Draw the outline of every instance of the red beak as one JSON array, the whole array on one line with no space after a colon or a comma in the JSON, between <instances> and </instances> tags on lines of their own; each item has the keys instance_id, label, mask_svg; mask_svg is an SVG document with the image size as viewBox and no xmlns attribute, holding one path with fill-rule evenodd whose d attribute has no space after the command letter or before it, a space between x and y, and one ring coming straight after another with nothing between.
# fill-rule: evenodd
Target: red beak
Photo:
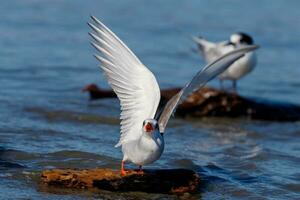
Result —
<instances>
[{"instance_id":1,"label":"red beak","mask_svg":"<svg viewBox=\"0 0 300 200\"><path fill-rule=\"evenodd\" d=\"M148 132L152 132L154 130L152 125L149 123L148 122L145 126L145 131Z\"/></svg>"}]
</instances>

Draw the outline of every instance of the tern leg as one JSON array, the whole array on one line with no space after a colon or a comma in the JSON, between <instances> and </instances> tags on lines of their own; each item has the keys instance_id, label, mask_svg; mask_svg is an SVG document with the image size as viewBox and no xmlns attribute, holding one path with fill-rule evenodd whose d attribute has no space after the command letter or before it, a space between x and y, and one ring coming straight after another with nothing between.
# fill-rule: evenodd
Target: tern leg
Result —
<instances>
[{"instance_id":1,"label":"tern leg","mask_svg":"<svg viewBox=\"0 0 300 200\"><path fill-rule=\"evenodd\" d=\"M125 163L126 162L122 160L121 165L121 175L126 175L126 171L124 167Z\"/></svg>"},{"instance_id":2,"label":"tern leg","mask_svg":"<svg viewBox=\"0 0 300 200\"><path fill-rule=\"evenodd\" d=\"M219 79L220 83L220 89L223 90L224 89L223 80L224 79Z\"/></svg>"},{"instance_id":3,"label":"tern leg","mask_svg":"<svg viewBox=\"0 0 300 200\"><path fill-rule=\"evenodd\" d=\"M142 169L142 165L139 165L138 174L144 174L144 173Z\"/></svg>"},{"instance_id":4,"label":"tern leg","mask_svg":"<svg viewBox=\"0 0 300 200\"><path fill-rule=\"evenodd\" d=\"M235 94L237 91L237 81L235 80L231 81L233 82L233 90Z\"/></svg>"}]
</instances>

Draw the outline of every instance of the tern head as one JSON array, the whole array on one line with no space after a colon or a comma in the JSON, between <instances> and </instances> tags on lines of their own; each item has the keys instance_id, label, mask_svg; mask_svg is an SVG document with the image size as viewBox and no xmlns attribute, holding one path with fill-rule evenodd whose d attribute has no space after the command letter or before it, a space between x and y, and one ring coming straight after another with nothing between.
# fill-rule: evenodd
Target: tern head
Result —
<instances>
[{"instance_id":1,"label":"tern head","mask_svg":"<svg viewBox=\"0 0 300 200\"><path fill-rule=\"evenodd\" d=\"M156 129L158 124L156 120L154 119L146 119L145 121L144 119L143 126L143 131L147 133L151 133Z\"/></svg>"},{"instance_id":2,"label":"tern head","mask_svg":"<svg viewBox=\"0 0 300 200\"><path fill-rule=\"evenodd\" d=\"M238 45L242 44L247 45L252 45L254 43L252 37L245 33L241 32L237 32L237 33L232 34L230 38L229 43L233 44L234 45Z\"/></svg>"}]
</instances>

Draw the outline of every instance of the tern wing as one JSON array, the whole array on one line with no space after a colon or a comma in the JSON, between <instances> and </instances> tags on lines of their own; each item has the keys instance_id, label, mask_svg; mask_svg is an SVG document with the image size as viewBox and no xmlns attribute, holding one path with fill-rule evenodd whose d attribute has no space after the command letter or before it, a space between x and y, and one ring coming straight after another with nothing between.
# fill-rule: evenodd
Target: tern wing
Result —
<instances>
[{"instance_id":1,"label":"tern wing","mask_svg":"<svg viewBox=\"0 0 300 200\"><path fill-rule=\"evenodd\" d=\"M207 63L209 63L215 60L221 56L222 54L218 47L219 47L218 43L214 43L207 40L201 37L192 37L193 41L197 44L200 55L203 56L203 57Z\"/></svg>"},{"instance_id":2,"label":"tern wing","mask_svg":"<svg viewBox=\"0 0 300 200\"><path fill-rule=\"evenodd\" d=\"M162 133L164 133L167 123L169 119L175 110L177 106L185 100L195 91L199 89L205 85L209 81L217 76L225 70L234 62L238 59L242 57L246 53L252 51L259 47L255 45L239 48L228 53L219 58L206 66L196 74L192 80L180 91L168 101L161 113L158 120L159 130Z\"/></svg>"},{"instance_id":3,"label":"tern wing","mask_svg":"<svg viewBox=\"0 0 300 200\"><path fill-rule=\"evenodd\" d=\"M91 43L100 54L95 55L96 59L101 62L101 66L108 81L112 88L119 98L121 107L121 113L120 117L121 121L121 136L119 142L116 146L119 146L129 141L138 139L142 133L142 125L144 120L149 118L153 119L157 109L160 99L160 90L155 77L150 70L141 63L141 62L125 44L109 29L96 18L91 16L93 23L88 23L92 30L92 33L89 33L93 40Z\"/></svg>"}]
</instances>

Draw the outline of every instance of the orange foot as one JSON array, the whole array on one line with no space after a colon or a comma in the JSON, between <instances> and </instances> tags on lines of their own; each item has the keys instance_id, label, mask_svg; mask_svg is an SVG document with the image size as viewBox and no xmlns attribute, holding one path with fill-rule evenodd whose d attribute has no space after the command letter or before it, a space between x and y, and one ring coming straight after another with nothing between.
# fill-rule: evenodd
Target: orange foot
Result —
<instances>
[{"instance_id":1,"label":"orange foot","mask_svg":"<svg viewBox=\"0 0 300 200\"><path fill-rule=\"evenodd\" d=\"M120 172L122 176L125 176L126 175L128 171L127 171L123 169L122 168Z\"/></svg>"},{"instance_id":2,"label":"orange foot","mask_svg":"<svg viewBox=\"0 0 300 200\"><path fill-rule=\"evenodd\" d=\"M121 168L120 172L122 176L125 176L126 175L128 171L125 170L124 167L125 162L123 160L121 163Z\"/></svg>"}]
</instances>

